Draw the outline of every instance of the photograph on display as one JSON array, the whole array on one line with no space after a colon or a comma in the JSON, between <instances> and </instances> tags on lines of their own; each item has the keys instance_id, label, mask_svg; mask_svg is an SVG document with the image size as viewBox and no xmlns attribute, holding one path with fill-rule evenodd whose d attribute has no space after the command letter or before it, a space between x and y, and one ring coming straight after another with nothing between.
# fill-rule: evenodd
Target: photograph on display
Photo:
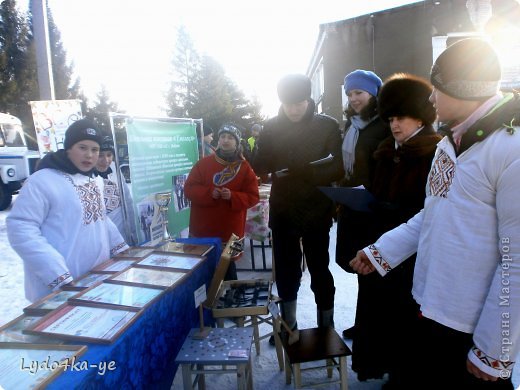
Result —
<instances>
[{"instance_id":1,"label":"photograph on display","mask_svg":"<svg viewBox=\"0 0 520 390\"><path fill-rule=\"evenodd\" d=\"M186 272L182 272L166 271L157 269L141 268L134 267L113 276L106 281L109 283L117 283L142 286L143 287L157 287L168 288L172 286L186 275Z\"/></svg>"},{"instance_id":2,"label":"photograph on display","mask_svg":"<svg viewBox=\"0 0 520 390\"><path fill-rule=\"evenodd\" d=\"M69 303L53 311L30 326L25 332L30 334L43 335L48 335L53 337L76 340L95 343L112 343L130 323L136 318L137 312L133 310L128 310L104 306L90 306L78 305Z\"/></svg>"},{"instance_id":3,"label":"photograph on display","mask_svg":"<svg viewBox=\"0 0 520 390\"><path fill-rule=\"evenodd\" d=\"M190 270L196 267L203 259L199 257L182 256L166 253L153 253L136 264L139 266L157 267Z\"/></svg>"},{"instance_id":4,"label":"photograph on display","mask_svg":"<svg viewBox=\"0 0 520 390\"><path fill-rule=\"evenodd\" d=\"M154 288L107 283L103 283L80 293L70 301L87 304L90 303L96 303L119 306L132 309L140 309L147 305L160 295L164 290L161 288Z\"/></svg>"},{"instance_id":5,"label":"photograph on display","mask_svg":"<svg viewBox=\"0 0 520 390\"><path fill-rule=\"evenodd\" d=\"M55 309L66 302L70 298L79 293L76 291L58 291L48 295L36 302L30 305L23 309L25 314L32 315L37 315L42 316Z\"/></svg>"},{"instance_id":6,"label":"photograph on display","mask_svg":"<svg viewBox=\"0 0 520 390\"><path fill-rule=\"evenodd\" d=\"M61 286L62 290L73 291L80 291L85 289L89 287L106 279L112 275L108 273L92 273L87 274L80 278L68 284Z\"/></svg>"},{"instance_id":7,"label":"photograph on display","mask_svg":"<svg viewBox=\"0 0 520 390\"><path fill-rule=\"evenodd\" d=\"M16 344L12 343L6 344L0 342L0 389L43 389L59 375L63 372L67 364L71 364L87 350L87 346L67 345L54 345L50 344L42 345ZM39 362L37 369L32 362ZM39 367L43 364L43 368Z\"/></svg>"},{"instance_id":8,"label":"photograph on display","mask_svg":"<svg viewBox=\"0 0 520 390\"><path fill-rule=\"evenodd\" d=\"M174 198L172 202L176 212L189 208L191 204L189 200L185 195L184 190L185 183L189 174L181 174L179 175L172 176L172 183Z\"/></svg>"},{"instance_id":9,"label":"photograph on display","mask_svg":"<svg viewBox=\"0 0 520 390\"><path fill-rule=\"evenodd\" d=\"M62 341L51 339L48 337L27 334L21 333L26 329L42 318L42 316L30 315L24 314L14 319L1 327L0 328L0 342L7 343L32 343L36 344L55 343L62 343Z\"/></svg>"},{"instance_id":10,"label":"photograph on display","mask_svg":"<svg viewBox=\"0 0 520 390\"><path fill-rule=\"evenodd\" d=\"M136 260L125 260L110 260L105 262L93 269L93 272L100 273L107 273L111 274L119 272L124 270L130 267L134 264Z\"/></svg>"},{"instance_id":11,"label":"photograph on display","mask_svg":"<svg viewBox=\"0 0 520 390\"><path fill-rule=\"evenodd\" d=\"M157 246L155 250L159 251L173 253L184 254L198 256L204 256L210 252L213 247L212 245L197 244L193 244L174 242L168 242L166 243L162 243Z\"/></svg>"},{"instance_id":12,"label":"photograph on display","mask_svg":"<svg viewBox=\"0 0 520 390\"><path fill-rule=\"evenodd\" d=\"M119 253L112 259L115 260L123 260L120 258L135 258L137 259L145 257L151 253L152 253L154 249L153 248L131 247Z\"/></svg>"},{"instance_id":13,"label":"photograph on display","mask_svg":"<svg viewBox=\"0 0 520 390\"><path fill-rule=\"evenodd\" d=\"M146 200L138 203L137 205L139 214L138 213L139 223L140 227L142 236L142 242L149 242L153 241L152 236L152 225L156 226L161 224L158 222L154 222L154 215L159 211L155 209L157 207L154 201L150 200Z\"/></svg>"}]
</instances>

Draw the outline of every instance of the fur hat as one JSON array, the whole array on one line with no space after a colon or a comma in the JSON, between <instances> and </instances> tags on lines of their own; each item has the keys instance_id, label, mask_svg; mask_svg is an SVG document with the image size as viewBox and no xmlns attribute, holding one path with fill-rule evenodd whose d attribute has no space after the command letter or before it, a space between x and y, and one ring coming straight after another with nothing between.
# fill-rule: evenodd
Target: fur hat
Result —
<instances>
[{"instance_id":1,"label":"fur hat","mask_svg":"<svg viewBox=\"0 0 520 390\"><path fill-rule=\"evenodd\" d=\"M432 92L432 87L427 80L411 74L403 73L396 73L388 78L382 86L379 93L378 102L378 109L380 117L385 121L388 121L390 117L408 116L422 121L424 125L430 125L435 121L436 115L435 109L429 98Z\"/></svg>"},{"instance_id":2,"label":"fur hat","mask_svg":"<svg viewBox=\"0 0 520 390\"><path fill-rule=\"evenodd\" d=\"M225 124L220 127L220 128L218 132L218 137L219 137L224 133L228 133L232 135L236 140L237 144L237 148L240 144L241 137L241 133L239 129L235 126L231 124Z\"/></svg>"},{"instance_id":3,"label":"fur hat","mask_svg":"<svg viewBox=\"0 0 520 390\"><path fill-rule=\"evenodd\" d=\"M344 89L346 94L353 90L362 90L368 92L371 96L377 97L378 91L382 84L382 80L374 73L375 72L363 70L358 69L346 75L344 79Z\"/></svg>"},{"instance_id":4,"label":"fur hat","mask_svg":"<svg viewBox=\"0 0 520 390\"><path fill-rule=\"evenodd\" d=\"M101 147L102 141L102 137L101 133L95 124L91 121L87 119L81 119L72 123L65 132L64 147L66 150L71 148L75 144L80 141L85 140L91 140L98 143Z\"/></svg>"},{"instance_id":5,"label":"fur hat","mask_svg":"<svg viewBox=\"0 0 520 390\"><path fill-rule=\"evenodd\" d=\"M281 102L285 104L291 104L298 103L302 102L311 98L311 82L310 78L302 74L291 74L282 78L279 82L277 88L278 95Z\"/></svg>"},{"instance_id":6,"label":"fur hat","mask_svg":"<svg viewBox=\"0 0 520 390\"><path fill-rule=\"evenodd\" d=\"M111 151L115 154L114 142L110 136L104 136L102 140L102 142L100 146L100 151Z\"/></svg>"},{"instance_id":7,"label":"fur hat","mask_svg":"<svg viewBox=\"0 0 520 390\"><path fill-rule=\"evenodd\" d=\"M467 38L454 43L442 52L436 60L431 71L431 82L433 86L445 94L460 100L484 100L494 95L499 91L501 76L501 66L498 57L496 53L489 43L482 39L476 38Z\"/></svg>"}]
</instances>

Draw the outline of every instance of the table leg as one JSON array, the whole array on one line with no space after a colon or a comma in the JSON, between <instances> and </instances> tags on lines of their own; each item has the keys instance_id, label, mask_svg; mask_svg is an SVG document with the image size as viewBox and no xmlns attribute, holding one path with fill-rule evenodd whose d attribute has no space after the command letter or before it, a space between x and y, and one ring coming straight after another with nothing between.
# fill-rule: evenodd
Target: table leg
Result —
<instances>
[{"instance_id":1,"label":"table leg","mask_svg":"<svg viewBox=\"0 0 520 390\"><path fill-rule=\"evenodd\" d=\"M348 390L347 368L346 356L342 356L339 358L340 362L340 372L341 386L341 390Z\"/></svg>"},{"instance_id":2,"label":"table leg","mask_svg":"<svg viewBox=\"0 0 520 390\"><path fill-rule=\"evenodd\" d=\"M193 388L192 383L191 368L191 364L182 364L182 370L183 386L184 390L192 390Z\"/></svg>"},{"instance_id":3,"label":"table leg","mask_svg":"<svg viewBox=\"0 0 520 390\"><path fill-rule=\"evenodd\" d=\"M258 320L256 315L251 315L251 319L253 330L253 339L255 344L256 354L260 356L260 343L259 338L260 336L259 331Z\"/></svg>"},{"instance_id":4,"label":"table leg","mask_svg":"<svg viewBox=\"0 0 520 390\"><path fill-rule=\"evenodd\" d=\"M246 385L247 387L246 368L246 364L237 364L237 389L240 390L247 390Z\"/></svg>"}]
</instances>

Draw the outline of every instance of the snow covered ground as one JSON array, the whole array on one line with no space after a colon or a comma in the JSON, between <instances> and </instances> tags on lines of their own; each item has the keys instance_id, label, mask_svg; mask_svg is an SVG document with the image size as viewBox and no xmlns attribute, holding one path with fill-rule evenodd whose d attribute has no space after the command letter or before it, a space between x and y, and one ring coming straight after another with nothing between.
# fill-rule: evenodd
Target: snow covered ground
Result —
<instances>
[{"instance_id":1,"label":"snow covered ground","mask_svg":"<svg viewBox=\"0 0 520 390\"><path fill-rule=\"evenodd\" d=\"M0 326L21 314L23 309L29 302L24 298L22 261L8 244L5 220L9 210L0 212ZM332 261L330 267L334 275L336 288L335 317L336 329L339 333L343 329L352 325L354 320L357 291L357 283L356 276L346 273ZM260 355L256 354L253 346L253 381L255 389L265 389L274 390L289 389L293 387L285 384L285 377L283 372L279 371L274 347L270 347L266 339L261 342ZM298 323L300 328L308 328L316 326L316 308L313 295L310 289L310 276L306 271L303 276L298 302ZM216 374L207 377L206 381L209 389L230 390L236 388L236 378L231 374L224 375ZM372 380L365 382L359 382L349 366L348 380L350 390L373 390L380 389L384 380ZM239 271L239 279L270 278L271 272ZM246 256L237 263L239 269L251 268L249 242L246 243ZM172 385L172 389L182 389L182 376L179 369ZM335 229L331 233L330 254L333 259L335 241ZM261 267L262 263L260 250L256 248L255 252L257 269ZM520 388L520 376L517 372L514 378L516 388ZM267 250L267 267L270 268L271 251ZM311 376L324 375L319 370ZM267 333L268 329L263 324L261 330ZM334 389L338 386L329 386L322 389Z\"/></svg>"}]
</instances>

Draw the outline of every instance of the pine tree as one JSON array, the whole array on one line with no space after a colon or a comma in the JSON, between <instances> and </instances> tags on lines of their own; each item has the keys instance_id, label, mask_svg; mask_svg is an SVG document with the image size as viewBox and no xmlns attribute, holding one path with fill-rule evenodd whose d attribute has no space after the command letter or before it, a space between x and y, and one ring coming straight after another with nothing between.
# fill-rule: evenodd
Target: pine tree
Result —
<instances>
[{"instance_id":1,"label":"pine tree","mask_svg":"<svg viewBox=\"0 0 520 390\"><path fill-rule=\"evenodd\" d=\"M111 132L110 121L109 116L109 112L121 112L118 107L118 103L111 101L109 94L104 84L99 91L96 96L97 99L94 106L87 111L86 117L92 120L99 126L100 130L106 134L110 134Z\"/></svg>"},{"instance_id":2,"label":"pine tree","mask_svg":"<svg viewBox=\"0 0 520 390\"><path fill-rule=\"evenodd\" d=\"M48 30L49 38L49 42L51 53L55 97L57 100L72 99L79 97L75 93L80 90L78 80L76 80L75 84L71 85L71 81L73 72L73 65L67 63L67 55L61 39L61 33L55 23L50 8L47 7Z\"/></svg>"},{"instance_id":3,"label":"pine tree","mask_svg":"<svg viewBox=\"0 0 520 390\"><path fill-rule=\"evenodd\" d=\"M194 101L194 85L197 81L197 77L199 73L201 64L199 55L195 49L191 38L183 26L177 30L178 37L173 61L172 61L174 81L172 81L171 85L166 97L167 105L168 106L167 115L173 117L188 117Z\"/></svg>"},{"instance_id":4,"label":"pine tree","mask_svg":"<svg viewBox=\"0 0 520 390\"><path fill-rule=\"evenodd\" d=\"M263 117L259 114L261 107L257 99L251 102L247 99L242 91L227 77L223 68L219 63L209 56L200 56L197 52L191 39L185 29L178 29L178 38L174 58L172 62L174 78L166 98L166 103L168 107L167 115L177 117L202 118L206 124L217 130L224 122L232 122L243 129L249 129L253 123L262 121Z\"/></svg>"},{"instance_id":5,"label":"pine tree","mask_svg":"<svg viewBox=\"0 0 520 390\"><path fill-rule=\"evenodd\" d=\"M26 16L19 13L14 0L5 0L0 3L0 111L10 113L16 116L22 121L24 128L29 134L29 146L33 148L37 145L30 141L35 138L31 111L28 102L32 100L37 100L39 95L37 80L37 72L35 50Z\"/></svg>"}]
</instances>

